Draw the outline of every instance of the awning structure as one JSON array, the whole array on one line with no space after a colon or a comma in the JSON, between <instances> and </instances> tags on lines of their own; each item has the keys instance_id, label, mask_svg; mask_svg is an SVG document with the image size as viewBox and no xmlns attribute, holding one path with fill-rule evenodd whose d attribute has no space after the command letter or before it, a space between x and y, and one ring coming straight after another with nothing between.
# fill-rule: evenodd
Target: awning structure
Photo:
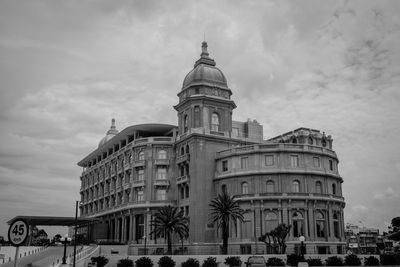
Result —
<instances>
[{"instance_id":1,"label":"awning structure","mask_svg":"<svg viewBox=\"0 0 400 267\"><path fill-rule=\"evenodd\" d=\"M64 217L44 216L17 216L7 222L9 225L15 221L15 220L22 219L26 221L29 225L42 226L74 226L76 225L81 226L95 223L95 222L99 221L99 219L93 218L79 218L75 219L75 217Z\"/></svg>"}]
</instances>

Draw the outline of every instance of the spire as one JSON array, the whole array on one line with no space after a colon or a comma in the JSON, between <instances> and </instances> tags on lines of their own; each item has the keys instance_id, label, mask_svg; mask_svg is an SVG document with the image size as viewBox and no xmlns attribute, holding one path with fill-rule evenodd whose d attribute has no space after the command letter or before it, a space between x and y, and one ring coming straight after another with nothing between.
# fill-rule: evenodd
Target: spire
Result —
<instances>
[{"instance_id":1,"label":"spire","mask_svg":"<svg viewBox=\"0 0 400 267\"><path fill-rule=\"evenodd\" d=\"M107 135L110 134L117 134L118 132L117 128L116 130L115 122L115 118L112 118L111 123L110 129L107 131Z\"/></svg>"},{"instance_id":2,"label":"spire","mask_svg":"<svg viewBox=\"0 0 400 267\"><path fill-rule=\"evenodd\" d=\"M194 67L196 67L201 64L204 64L214 66L216 65L215 61L211 58L210 59L209 54L207 50L208 46L206 41L203 41L202 44L202 52L200 55L200 59L196 61Z\"/></svg>"}]
</instances>

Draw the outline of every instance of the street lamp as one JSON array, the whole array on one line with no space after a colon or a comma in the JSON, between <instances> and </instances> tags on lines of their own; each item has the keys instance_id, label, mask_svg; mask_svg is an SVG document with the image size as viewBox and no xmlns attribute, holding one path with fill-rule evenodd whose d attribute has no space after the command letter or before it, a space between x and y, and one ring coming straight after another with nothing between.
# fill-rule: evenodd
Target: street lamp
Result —
<instances>
[{"instance_id":1,"label":"street lamp","mask_svg":"<svg viewBox=\"0 0 400 267\"><path fill-rule=\"evenodd\" d=\"M75 217L75 221L74 236L74 250L73 263L73 267L77 266L76 265L76 253L77 237L77 228L78 210L79 201L76 201Z\"/></svg>"},{"instance_id":2,"label":"street lamp","mask_svg":"<svg viewBox=\"0 0 400 267\"><path fill-rule=\"evenodd\" d=\"M305 252L305 246L304 244L305 238L304 236L300 236L299 239L300 243L301 241L300 248L300 252L302 260L303 261L305 260L304 256Z\"/></svg>"},{"instance_id":3,"label":"street lamp","mask_svg":"<svg viewBox=\"0 0 400 267\"><path fill-rule=\"evenodd\" d=\"M60 240L63 245L64 243L64 253L63 257L62 264L66 264L66 251L67 243L71 242L71 238L66 235L64 236L66 237L62 237Z\"/></svg>"},{"instance_id":4,"label":"street lamp","mask_svg":"<svg viewBox=\"0 0 400 267\"><path fill-rule=\"evenodd\" d=\"M147 239L146 235L143 236L144 242L144 255L147 255L147 246L146 248L147 244Z\"/></svg>"}]
</instances>

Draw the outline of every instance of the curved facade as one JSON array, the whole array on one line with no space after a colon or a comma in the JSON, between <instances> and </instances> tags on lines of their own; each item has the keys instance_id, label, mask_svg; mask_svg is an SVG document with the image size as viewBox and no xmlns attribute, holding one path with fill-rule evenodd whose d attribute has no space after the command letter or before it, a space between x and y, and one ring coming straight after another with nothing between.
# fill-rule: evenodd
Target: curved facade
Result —
<instances>
[{"instance_id":1,"label":"curved facade","mask_svg":"<svg viewBox=\"0 0 400 267\"><path fill-rule=\"evenodd\" d=\"M193 253L216 254L221 244L221 237L217 228L209 222L209 202L223 190L235 196L246 213L244 222L232 223L230 230L229 253L271 253L265 245L257 240L260 236L272 230L281 222L292 226L287 241L287 253L296 252L300 244L299 237L304 235L307 253L342 253L345 245L343 216L344 200L342 196L342 180L338 171L338 158L332 147L332 137L313 129L300 128L268 140L263 140L263 127L255 120L240 122L232 120L232 113L236 107L225 76L208 53L207 44L203 42L201 56L185 79L182 88L178 93L179 101L174 107L178 116L178 126L163 124L151 124L133 125L118 133L113 122L111 128L113 132L102 139L98 148L77 164L84 168L81 178L81 216L101 218L101 222L89 228L86 234L92 240L114 240L129 244L131 254L143 253L144 243L151 253L162 253L166 246L164 237L151 235L150 221L157 208L166 205L178 206L190 220L190 234L187 240L174 239L177 251L183 243L184 250Z\"/></svg>"}]
</instances>

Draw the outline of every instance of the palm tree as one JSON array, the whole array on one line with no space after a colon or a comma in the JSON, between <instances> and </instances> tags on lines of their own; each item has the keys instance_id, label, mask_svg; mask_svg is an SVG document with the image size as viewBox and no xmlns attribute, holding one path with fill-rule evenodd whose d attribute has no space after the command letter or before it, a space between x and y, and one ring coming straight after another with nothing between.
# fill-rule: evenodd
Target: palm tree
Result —
<instances>
[{"instance_id":1,"label":"palm tree","mask_svg":"<svg viewBox=\"0 0 400 267\"><path fill-rule=\"evenodd\" d=\"M169 205L158 208L156 214L155 212L154 218L150 223L153 228L150 234L160 235L165 234L167 240L168 254L172 254L172 246L171 237L173 233L174 233L180 236L187 236L189 231L188 222L188 218L184 217L183 211L175 207Z\"/></svg>"},{"instance_id":2,"label":"palm tree","mask_svg":"<svg viewBox=\"0 0 400 267\"><path fill-rule=\"evenodd\" d=\"M243 216L244 210L241 209L238 202L234 198L234 196L229 196L224 190L222 195L218 195L215 199L213 199L209 205L211 208L210 220L214 223L217 222L217 229L221 228L222 232L223 245L222 246L222 254L227 254L228 249L229 227L229 223L231 219L235 224L238 219L243 223L244 218Z\"/></svg>"}]
</instances>

